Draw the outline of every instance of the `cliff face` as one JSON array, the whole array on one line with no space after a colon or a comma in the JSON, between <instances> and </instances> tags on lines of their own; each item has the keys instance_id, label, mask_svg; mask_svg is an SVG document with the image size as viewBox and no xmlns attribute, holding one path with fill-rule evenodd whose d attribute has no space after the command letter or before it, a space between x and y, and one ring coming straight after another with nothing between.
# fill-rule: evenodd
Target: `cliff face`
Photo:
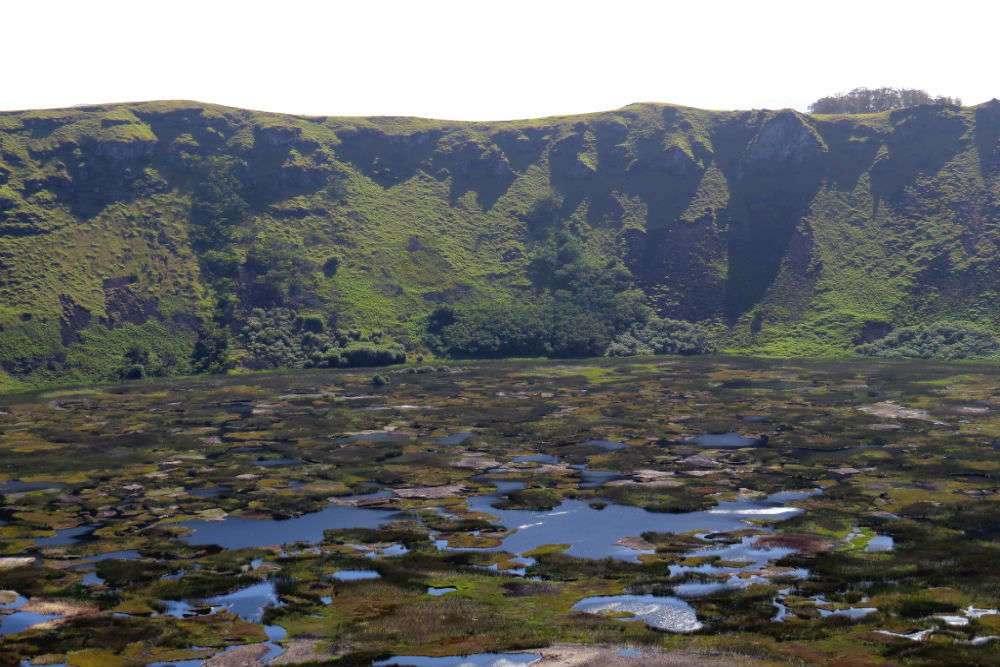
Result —
<instances>
[{"instance_id":1,"label":"cliff face","mask_svg":"<svg viewBox=\"0 0 1000 667\"><path fill-rule=\"evenodd\" d=\"M461 123L402 118L308 118L247 111L189 102L157 102L0 114L0 362L9 378L99 378L137 343L166 358L187 358L200 323L227 308L237 313L282 302L261 295L263 271L254 251L279 245L295 255L280 284L297 309L337 317L339 326L387 329L398 341L415 343L419 318L441 303L527 288L526 267L533 250L559 230L572 230L592 254L620 257L660 315L711 323L729 347L770 353L819 354L835 352L888 326L955 318L995 326L1000 256L1000 102L970 108L919 107L870 116L808 116L789 111L714 112L648 103L590 115L497 123Z\"/></svg>"}]
</instances>

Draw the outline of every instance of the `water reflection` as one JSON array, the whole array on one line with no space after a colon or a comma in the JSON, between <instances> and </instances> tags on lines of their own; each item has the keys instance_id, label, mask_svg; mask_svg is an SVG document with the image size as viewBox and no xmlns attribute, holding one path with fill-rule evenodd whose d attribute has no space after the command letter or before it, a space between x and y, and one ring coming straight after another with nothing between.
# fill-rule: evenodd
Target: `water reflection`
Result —
<instances>
[{"instance_id":1,"label":"water reflection","mask_svg":"<svg viewBox=\"0 0 1000 667\"><path fill-rule=\"evenodd\" d=\"M695 611L689 604L678 598L667 596L639 595L618 595L586 598L573 605L572 609L591 613L614 612L632 615L623 620L639 620L654 628L676 632L691 632L699 629L703 626L697 619Z\"/></svg>"}]
</instances>

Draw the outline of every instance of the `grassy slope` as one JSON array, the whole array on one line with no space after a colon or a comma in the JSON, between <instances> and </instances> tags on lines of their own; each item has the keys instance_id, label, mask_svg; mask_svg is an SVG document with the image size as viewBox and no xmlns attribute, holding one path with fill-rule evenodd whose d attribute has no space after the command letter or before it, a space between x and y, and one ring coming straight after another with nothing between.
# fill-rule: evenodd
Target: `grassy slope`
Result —
<instances>
[{"instance_id":1,"label":"grassy slope","mask_svg":"<svg viewBox=\"0 0 1000 667\"><path fill-rule=\"evenodd\" d=\"M496 123L458 123L405 118L304 118L186 102L153 102L0 114L0 356L8 373L2 383L101 377L136 339L163 353L186 354L193 339L193 318L209 316L211 308L188 237L193 161L206 156L234 157L254 198L243 236L290 240L318 265L333 253L343 258L333 278L317 273L324 310L338 312L347 325L388 328L401 341L416 336L419 317L440 302L523 287L526 258L554 227L574 227L594 252L623 256L653 305L666 315L715 323L725 347L768 354L841 354L868 320L905 324L951 317L996 326L999 103L964 109L926 107L869 116L806 116L789 111L713 112L648 103L598 114ZM538 205L551 198L555 211Z\"/></svg>"}]
</instances>

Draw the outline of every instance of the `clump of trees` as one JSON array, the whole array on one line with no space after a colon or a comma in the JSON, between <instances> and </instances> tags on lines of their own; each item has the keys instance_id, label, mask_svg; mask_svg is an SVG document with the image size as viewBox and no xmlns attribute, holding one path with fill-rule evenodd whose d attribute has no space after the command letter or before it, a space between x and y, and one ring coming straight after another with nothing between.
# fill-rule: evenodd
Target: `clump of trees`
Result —
<instances>
[{"instance_id":1,"label":"clump of trees","mask_svg":"<svg viewBox=\"0 0 1000 667\"><path fill-rule=\"evenodd\" d=\"M856 347L857 352L862 355L889 358L920 358L961 359L988 356L996 353L1000 348L1000 341L991 333L967 324L945 322L929 325L922 325L898 328L891 331L883 338Z\"/></svg>"},{"instance_id":2,"label":"clump of trees","mask_svg":"<svg viewBox=\"0 0 1000 667\"><path fill-rule=\"evenodd\" d=\"M698 325L681 321L651 317L642 292L634 288L631 274L617 258L600 258L589 255L575 236L565 231L556 234L534 254L527 270L535 289L518 298L480 299L438 308L427 321L428 345L441 355L461 357L547 356L554 357L654 355L659 354L702 354L714 351L705 329Z\"/></svg>"},{"instance_id":3,"label":"clump of trees","mask_svg":"<svg viewBox=\"0 0 1000 667\"><path fill-rule=\"evenodd\" d=\"M847 93L840 93L819 99L809 106L809 112L817 114L857 114L874 113L926 104L961 106L962 102L958 97L939 96L935 97L920 89L903 89L887 87L871 89L862 87L854 89Z\"/></svg>"},{"instance_id":4,"label":"clump of trees","mask_svg":"<svg viewBox=\"0 0 1000 667\"><path fill-rule=\"evenodd\" d=\"M516 298L470 300L455 306L441 306L429 317L427 325L427 343L439 354L458 357L551 356L558 357L596 356L602 354L614 336L634 322L645 319L648 314L641 291L633 289L631 273L615 258L598 258L587 253L577 238L569 233L563 232L556 235L534 255L527 270L535 288Z\"/></svg>"},{"instance_id":5,"label":"clump of trees","mask_svg":"<svg viewBox=\"0 0 1000 667\"><path fill-rule=\"evenodd\" d=\"M606 356L636 356L666 354L688 355L705 354L713 352L715 348L709 339L705 328L693 323L670 319L652 318L645 322L634 324L612 341L605 352Z\"/></svg>"},{"instance_id":6,"label":"clump of trees","mask_svg":"<svg viewBox=\"0 0 1000 667\"><path fill-rule=\"evenodd\" d=\"M129 347L124 355L122 366L118 369L117 374L120 379L133 380L148 377L166 377L182 367L182 361L173 351L168 349L157 352L142 344L136 344Z\"/></svg>"},{"instance_id":7,"label":"clump of trees","mask_svg":"<svg viewBox=\"0 0 1000 667\"><path fill-rule=\"evenodd\" d=\"M213 322L204 322L199 328L197 340L193 349L191 359L193 368L196 372L217 374L226 372L236 365L230 353L230 338L228 332Z\"/></svg>"},{"instance_id":8,"label":"clump of trees","mask_svg":"<svg viewBox=\"0 0 1000 667\"><path fill-rule=\"evenodd\" d=\"M379 366L406 362L405 349L397 343L392 342L380 331L365 333L358 330L329 329L323 317L313 314L299 314L288 308L254 308L246 320L240 336L248 356L244 363L251 368L318 368L360 366Z\"/></svg>"}]
</instances>

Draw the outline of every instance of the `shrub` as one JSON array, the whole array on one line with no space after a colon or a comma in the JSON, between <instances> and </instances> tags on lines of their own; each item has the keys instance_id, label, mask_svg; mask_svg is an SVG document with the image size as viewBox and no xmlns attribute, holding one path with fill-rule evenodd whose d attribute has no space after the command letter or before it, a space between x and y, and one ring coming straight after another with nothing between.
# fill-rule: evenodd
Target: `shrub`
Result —
<instances>
[{"instance_id":1,"label":"shrub","mask_svg":"<svg viewBox=\"0 0 1000 667\"><path fill-rule=\"evenodd\" d=\"M714 351L714 347L708 339L706 329L696 324L677 320L652 318L648 322L635 324L622 334L616 337L607 348L605 352L606 356L631 356L661 354L673 354L686 355L705 354Z\"/></svg>"},{"instance_id":2,"label":"shrub","mask_svg":"<svg viewBox=\"0 0 1000 667\"><path fill-rule=\"evenodd\" d=\"M340 355L347 360L347 365L354 366L376 366L402 363L406 361L405 350L399 345L378 345L360 342L353 343L339 351Z\"/></svg>"},{"instance_id":3,"label":"shrub","mask_svg":"<svg viewBox=\"0 0 1000 667\"><path fill-rule=\"evenodd\" d=\"M891 331L884 337L867 344L860 345L855 348L859 354L888 358L923 358L960 359L987 356L996 352L1000 347L1000 342L993 334L968 324L943 322L943 323L898 328Z\"/></svg>"},{"instance_id":4,"label":"shrub","mask_svg":"<svg viewBox=\"0 0 1000 667\"><path fill-rule=\"evenodd\" d=\"M333 277L336 273L340 264L340 257L333 255L326 259L322 267L323 272L326 277Z\"/></svg>"},{"instance_id":5,"label":"shrub","mask_svg":"<svg viewBox=\"0 0 1000 667\"><path fill-rule=\"evenodd\" d=\"M235 365L229 354L229 336L225 330L211 324L203 323L199 329L197 341L192 352L192 364L197 372L218 373L224 373Z\"/></svg>"},{"instance_id":6,"label":"shrub","mask_svg":"<svg viewBox=\"0 0 1000 667\"><path fill-rule=\"evenodd\" d=\"M590 255L580 240L567 231L556 232L534 255L527 270L535 288L517 297L498 299L479 298L453 306L442 306L427 318L427 344L439 354L464 357L550 356L555 357L597 356L603 354L614 335L648 315L641 291L634 289L630 272L617 258L603 258Z\"/></svg>"},{"instance_id":7,"label":"shrub","mask_svg":"<svg viewBox=\"0 0 1000 667\"><path fill-rule=\"evenodd\" d=\"M257 308L252 310L241 333L241 337L249 356L247 363L250 368L311 367L326 368L352 366L378 366L406 362L405 350L400 344L385 342L385 335L379 331L366 335L359 331L334 330L328 331L321 316L312 314L298 316L291 309L283 308L263 309Z\"/></svg>"}]
</instances>

